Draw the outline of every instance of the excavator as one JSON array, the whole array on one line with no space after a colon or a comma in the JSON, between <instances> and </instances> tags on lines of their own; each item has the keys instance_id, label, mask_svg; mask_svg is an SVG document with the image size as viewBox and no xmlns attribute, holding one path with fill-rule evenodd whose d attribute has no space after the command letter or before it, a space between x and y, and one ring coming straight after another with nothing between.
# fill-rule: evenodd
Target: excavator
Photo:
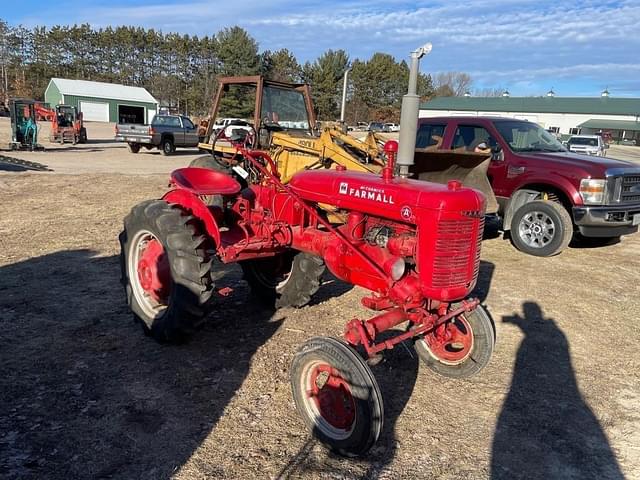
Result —
<instances>
[{"instance_id":1,"label":"excavator","mask_svg":"<svg viewBox=\"0 0 640 480\"><path fill-rule=\"evenodd\" d=\"M13 98L9 100L9 107L12 135L9 147L12 150L16 150L27 149L31 151L44 149L38 142L38 127L36 117L36 103L34 100L21 98Z\"/></svg>"}]
</instances>

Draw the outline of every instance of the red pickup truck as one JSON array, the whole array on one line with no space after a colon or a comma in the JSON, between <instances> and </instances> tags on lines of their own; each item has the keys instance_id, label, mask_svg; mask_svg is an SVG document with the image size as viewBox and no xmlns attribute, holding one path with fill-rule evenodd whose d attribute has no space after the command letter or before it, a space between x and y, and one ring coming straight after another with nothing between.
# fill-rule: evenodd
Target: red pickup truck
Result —
<instances>
[{"instance_id":1,"label":"red pickup truck","mask_svg":"<svg viewBox=\"0 0 640 480\"><path fill-rule=\"evenodd\" d=\"M488 167L487 176L495 197L490 199L488 213L497 213L502 219L503 230L509 231L513 243L520 251L539 256L550 256L560 253L569 243L573 236L594 238L595 242L608 242L621 236L637 232L640 221L640 165L610 158L594 157L571 153L551 134L536 124L523 120L493 117L436 117L420 119L416 145L417 151L456 152L483 154L491 157Z\"/></svg>"}]
</instances>

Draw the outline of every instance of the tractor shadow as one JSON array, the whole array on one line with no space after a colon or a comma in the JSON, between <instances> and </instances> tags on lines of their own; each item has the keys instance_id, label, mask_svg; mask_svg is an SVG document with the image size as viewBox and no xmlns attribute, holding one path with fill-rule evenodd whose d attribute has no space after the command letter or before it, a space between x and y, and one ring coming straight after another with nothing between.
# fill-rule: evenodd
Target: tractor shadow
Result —
<instances>
[{"instance_id":1,"label":"tractor shadow","mask_svg":"<svg viewBox=\"0 0 640 480\"><path fill-rule=\"evenodd\" d=\"M248 290L237 267L228 270L231 282L238 285L235 293L220 300L215 309L216 314L189 343L177 346L161 345L144 335L140 326L133 321L124 300L118 257L97 257L89 249L59 252L0 267L0 362L3 372L0 383L0 477L8 479L73 478L169 478L186 462L216 426L225 409L247 377L254 354L278 329L282 320L272 320L270 313L245 301ZM216 478L226 476L220 465L207 465L207 477Z\"/></svg>"},{"instance_id":2,"label":"tractor shadow","mask_svg":"<svg viewBox=\"0 0 640 480\"><path fill-rule=\"evenodd\" d=\"M320 288L318 290L311 298L311 300L308 305L310 306L317 305L333 298L338 297L348 292L354 288L354 285L345 282L335 277L332 273L327 270L322 277Z\"/></svg>"},{"instance_id":3,"label":"tractor shadow","mask_svg":"<svg viewBox=\"0 0 640 480\"><path fill-rule=\"evenodd\" d=\"M539 304L527 301L523 306L523 316L516 315L502 318L502 322L517 326L525 335L518 351L510 389L500 413L493 441L491 465L491 479L533 478L560 479L568 478L617 479L624 478L603 430L594 414L580 393L572 365L567 338L552 318L545 318Z\"/></svg>"}]
</instances>

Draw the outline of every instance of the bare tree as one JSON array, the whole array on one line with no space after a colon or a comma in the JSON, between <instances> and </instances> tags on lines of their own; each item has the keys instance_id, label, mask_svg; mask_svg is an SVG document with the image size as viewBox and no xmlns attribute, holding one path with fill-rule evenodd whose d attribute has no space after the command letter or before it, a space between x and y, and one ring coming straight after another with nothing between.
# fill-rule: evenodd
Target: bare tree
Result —
<instances>
[{"instance_id":1,"label":"bare tree","mask_svg":"<svg viewBox=\"0 0 640 480\"><path fill-rule=\"evenodd\" d=\"M463 72L440 72L434 76L433 81L435 89L435 96L461 96L471 89L472 83L472 77L468 74Z\"/></svg>"},{"instance_id":2,"label":"bare tree","mask_svg":"<svg viewBox=\"0 0 640 480\"><path fill-rule=\"evenodd\" d=\"M474 92L474 96L479 97L501 97L503 93L506 90L503 88L483 88L481 89L476 89Z\"/></svg>"}]
</instances>

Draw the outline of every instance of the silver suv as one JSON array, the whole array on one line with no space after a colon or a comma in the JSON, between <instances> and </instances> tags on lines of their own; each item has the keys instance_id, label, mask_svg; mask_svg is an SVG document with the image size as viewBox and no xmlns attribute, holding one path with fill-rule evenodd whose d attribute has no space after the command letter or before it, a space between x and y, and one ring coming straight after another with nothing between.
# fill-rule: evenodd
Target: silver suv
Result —
<instances>
[{"instance_id":1,"label":"silver suv","mask_svg":"<svg viewBox=\"0 0 640 480\"><path fill-rule=\"evenodd\" d=\"M608 146L604 141L602 137L597 135L575 135L570 138L567 143L567 146L571 152L605 157Z\"/></svg>"}]
</instances>

